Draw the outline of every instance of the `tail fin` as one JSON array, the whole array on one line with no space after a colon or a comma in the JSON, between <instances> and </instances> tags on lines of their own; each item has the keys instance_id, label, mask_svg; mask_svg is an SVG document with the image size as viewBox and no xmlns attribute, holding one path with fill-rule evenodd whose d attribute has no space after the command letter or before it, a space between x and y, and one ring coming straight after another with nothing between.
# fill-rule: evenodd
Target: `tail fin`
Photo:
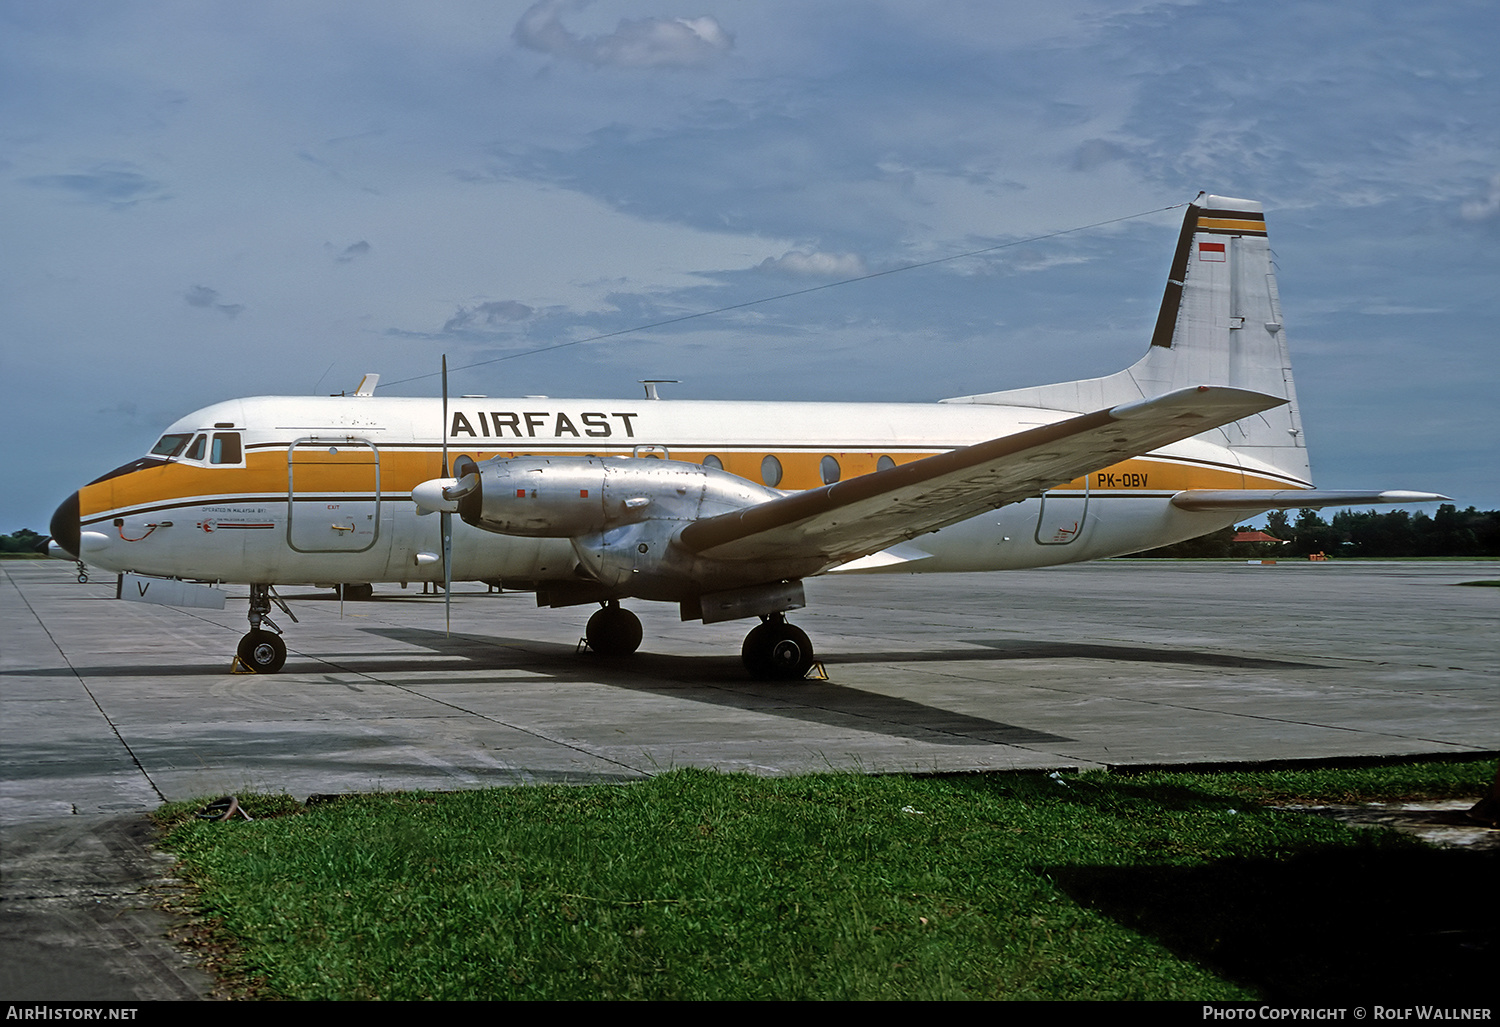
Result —
<instances>
[{"instance_id":1,"label":"tail fin","mask_svg":"<svg viewBox=\"0 0 1500 1027\"><path fill-rule=\"evenodd\" d=\"M1241 457L1262 463L1295 483L1312 484L1262 207L1254 201L1201 194L1188 206L1148 354L1127 369L1102 378L951 399L944 402L1032 406L1083 412L1199 385L1225 385L1286 399L1286 404L1215 431Z\"/></svg>"}]
</instances>

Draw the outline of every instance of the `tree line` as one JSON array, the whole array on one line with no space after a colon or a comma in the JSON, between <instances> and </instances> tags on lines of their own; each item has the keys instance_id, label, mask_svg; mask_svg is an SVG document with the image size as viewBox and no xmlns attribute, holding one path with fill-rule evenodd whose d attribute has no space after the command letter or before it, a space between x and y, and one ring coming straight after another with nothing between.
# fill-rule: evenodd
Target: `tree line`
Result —
<instances>
[{"instance_id":1,"label":"tree line","mask_svg":"<svg viewBox=\"0 0 1500 1027\"><path fill-rule=\"evenodd\" d=\"M44 537L31 529L24 528L8 535L0 535L0 554L35 554L37 547Z\"/></svg>"},{"instance_id":2,"label":"tree line","mask_svg":"<svg viewBox=\"0 0 1500 1027\"><path fill-rule=\"evenodd\" d=\"M1454 504L1442 504L1432 517L1421 511L1394 510L1389 512L1340 510L1326 523L1316 510L1300 510L1293 521L1284 510L1270 512L1264 531L1280 541L1260 543L1233 542L1236 533L1252 530L1246 525L1227 528L1188 541L1131 555L1144 557L1207 558L1304 557L1322 552L1331 558L1364 557L1500 557L1500 510L1480 511L1472 506L1459 512Z\"/></svg>"}]
</instances>

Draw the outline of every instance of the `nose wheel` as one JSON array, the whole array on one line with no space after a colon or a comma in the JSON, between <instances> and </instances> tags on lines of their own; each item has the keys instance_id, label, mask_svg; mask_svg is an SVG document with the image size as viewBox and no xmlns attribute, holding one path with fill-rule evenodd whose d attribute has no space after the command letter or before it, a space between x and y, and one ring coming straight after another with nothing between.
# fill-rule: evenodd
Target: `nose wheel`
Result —
<instances>
[{"instance_id":1,"label":"nose wheel","mask_svg":"<svg viewBox=\"0 0 1500 1027\"><path fill-rule=\"evenodd\" d=\"M253 630L242 637L237 648L237 655L242 664L257 673L275 673L283 667L286 657L286 647L280 636L274 632L263 630Z\"/></svg>"},{"instance_id":2,"label":"nose wheel","mask_svg":"<svg viewBox=\"0 0 1500 1027\"><path fill-rule=\"evenodd\" d=\"M812 645L806 633L785 621L781 614L772 614L747 634L742 647L742 661L753 677L765 680L795 680L803 678L815 660Z\"/></svg>"},{"instance_id":3,"label":"nose wheel","mask_svg":"<svg viewBox=\"0 0 1500 1027\"><path fill-rule=\"evenodd\" d=\"M287 651L278 627L269 617L272 601L296 623L297 619L283 600L272 592L270 585L250 585L249 616L250 630L240 640L236 653L239 665L256 673L268 674L278 672L285 663ZM266 630L262 625L268 626L271 630Z\"/></svg>"}]
</instances>

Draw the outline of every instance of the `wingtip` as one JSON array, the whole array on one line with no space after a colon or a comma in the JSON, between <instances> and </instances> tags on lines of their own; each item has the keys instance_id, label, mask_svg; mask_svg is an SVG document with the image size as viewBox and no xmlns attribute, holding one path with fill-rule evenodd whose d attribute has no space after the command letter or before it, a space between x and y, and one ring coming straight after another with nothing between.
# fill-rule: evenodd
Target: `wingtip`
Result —
<instances>
[{"instance_id":1,"label":"wingtip","mask_svg":"<svg viewBox=\"0 0 1500 1027\"><path fill-rule=\"evenodd\" d=\"M1286 404L1286 399L1252 391L1225 386L1198 385L1175 390L1152 397L1116 405L1108 410L1109 417L1116 420L1127 420L1172 407L1181 407L1184 414L1203 413L1226 410L1235 411L1233 420Z\"/></svg>"}]
</instances>

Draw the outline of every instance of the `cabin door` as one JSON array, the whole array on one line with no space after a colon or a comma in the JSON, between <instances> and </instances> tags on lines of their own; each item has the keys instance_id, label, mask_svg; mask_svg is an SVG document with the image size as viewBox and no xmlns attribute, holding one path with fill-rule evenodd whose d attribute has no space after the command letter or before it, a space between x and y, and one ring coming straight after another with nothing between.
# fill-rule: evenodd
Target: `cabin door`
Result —
<instances>
[{"instance_id":1,"label":"cabin door","mask_svg":"<svg viewBox=\"0 0 1500 1027\"><path fill-rule=\"evenodd\" d=\"M298 552L363 552L373 547L378 538L380 518L380 474L378 449L368 440L346 437L310 437L297 440L288 448L288 543Z\"/></svg>"},{"instance_id":2,"label":"cabin door","mask_svg":"<svg viewBox=\"0 0 1500 1027\"><path fill-rule=\"evenodd\" d=\"M1049 491L1043 494L1035 536L1036 542L1043 545L1067 545L1073 543L1082 534L1086 519L1088 504L1088 490L1086 484L1083 490Z\"/></svg>"}]
</instances>

